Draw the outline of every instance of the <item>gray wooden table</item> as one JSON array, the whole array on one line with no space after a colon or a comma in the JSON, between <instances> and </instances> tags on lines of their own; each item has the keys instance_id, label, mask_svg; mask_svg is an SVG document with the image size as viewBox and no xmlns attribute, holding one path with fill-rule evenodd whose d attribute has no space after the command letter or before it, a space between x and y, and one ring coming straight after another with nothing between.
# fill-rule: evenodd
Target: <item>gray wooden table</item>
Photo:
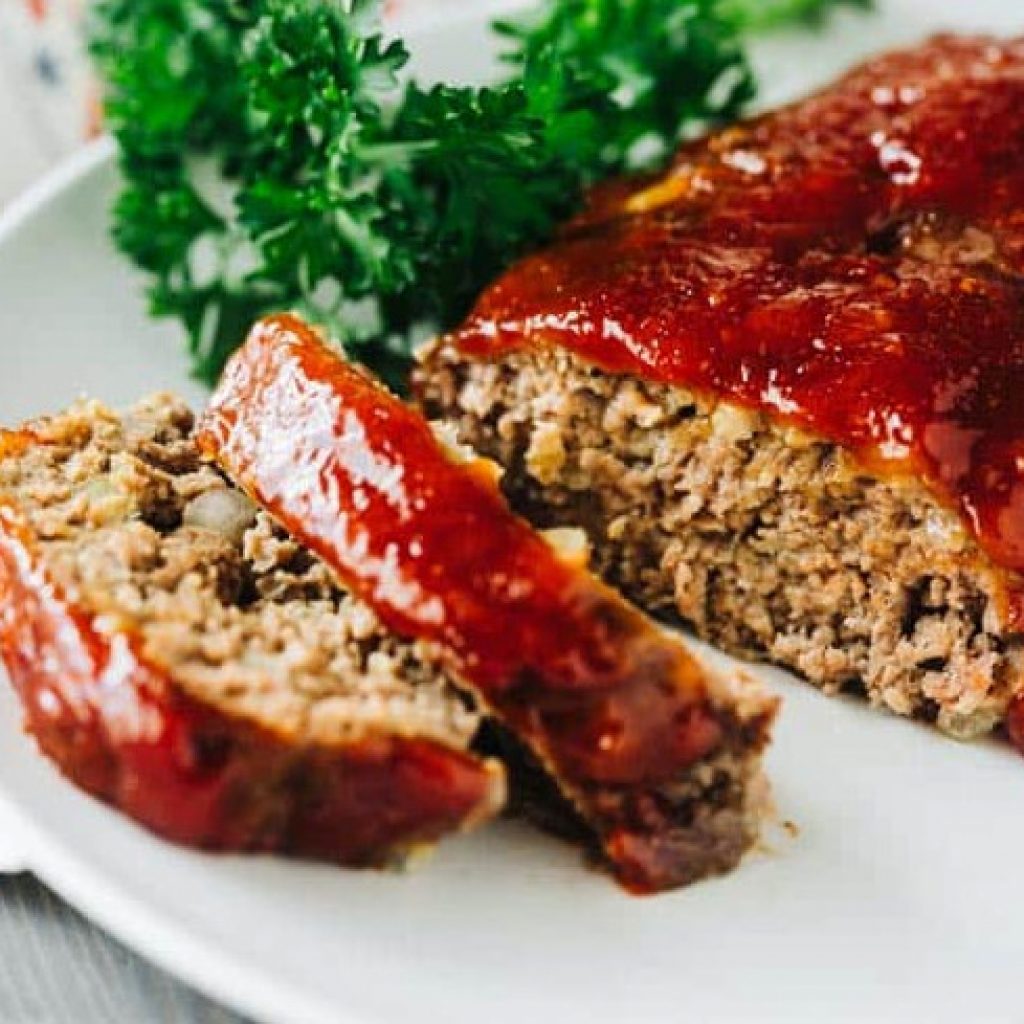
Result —
<instances>
[{"instance_id":1,"label":"gray wooden table","mask_svg":"<svg viewBox=\"0 0 1024 1024\"><path fill-rule=\"evenodd\" d=\"M244 1024L242 1019L193 993L106 936L29 875L0 876L0 1023L8 1024Z\"/></svg>"},{"instance_id":2,"label":"gray wooden table","mask_svg":"<svg viewBox=\"0 0 1024 1024\"><path fill-rule=\"evenodd\" d=\"M28 875L0 875L0 1024L229 1024L242 1024L241 1019L197 996L107 937ZM0 135L5 141L0 167L0 212L7 202L48 168L54 156L32 145L33 134L24 123L24 115L0 80Z\"/></svg>"}]
</instances>

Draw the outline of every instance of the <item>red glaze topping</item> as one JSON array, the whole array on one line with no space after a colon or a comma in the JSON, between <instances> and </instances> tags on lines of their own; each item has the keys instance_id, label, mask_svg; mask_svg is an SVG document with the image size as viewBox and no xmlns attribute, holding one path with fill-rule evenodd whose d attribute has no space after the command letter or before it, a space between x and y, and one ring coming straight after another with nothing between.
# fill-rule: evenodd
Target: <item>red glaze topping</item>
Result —
<instances>
[{"instance_id":1,"label":"red glaze topping","mask_svg":"<svg viewBox=\"0 0 1024 1024\"><path fill-rule=\"evenodd\" d=\"M1024 43L941 37L918 49L876 59L815 98L683 148L663 179L599 190L587 211L553 248L518 265L488 291L454 342L470 355L487 357L523 345L559 344L605 369L708 390L771 414L854 449L871 468L919 475L963 516L993 561L1010 570L1024 568ZM1024 602L1018 589L1011 613L1024 629Z\"/></svg>"},{"instance_id":2,"label":"red glaze topping","mask_svg":"<svg viewBox=\"0 0 1024 1024\"><path fill-rule=\"evenodd\" d=\"M229 366L198 432L200 446L307 546L316 551L395 633L442 642L459 673L568 788L611 852L634 826L606 821L589 797L604 785L636 793L671 780L720 745L724 728L708 701L702 670L687 652L602 584L560 559L548 543L509 511L496 486L480 466L453 462L422 417L344 360L294 317L277 317L259 324ZM653 864L654 840L648 862L630 846L630 865L619 863L620 877L638 889L678 884L679 864Z\"/></svg>"},{"instance_id":3,"label":"red glaze topping","mask_svg":"<svg viewBox=\"0 0 1024 1024\"><path fill-rule=\"evenodd\" d=\"M102 626L64 597L47 574L28 527L14 508L0 503L0 650L25 710L27 726L45 752L72 781L168 839L213 850L278 852L356 865L385 863L405 845L430 841L493 809L494 775L476 758L427 742L382 736L339 747L301 746L193 700L140 654L138 639L127 631Z\"/></svg>"}]
</instances>

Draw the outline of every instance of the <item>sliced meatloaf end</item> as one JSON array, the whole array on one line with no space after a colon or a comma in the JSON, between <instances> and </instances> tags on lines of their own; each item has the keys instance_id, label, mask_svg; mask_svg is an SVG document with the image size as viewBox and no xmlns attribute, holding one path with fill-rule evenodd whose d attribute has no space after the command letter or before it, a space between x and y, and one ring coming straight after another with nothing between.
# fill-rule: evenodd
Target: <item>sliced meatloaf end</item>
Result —
<instances>
[{"instance_id":1,"label":"sliced meatloaf end","mask_svg":"<svg viewBox=\"0 0 1024 1024\"><path fill-rule=\"evenodd\" d=\"M480 716L447 680L435 647L395 640L368 607L338 587L319 561L272 526L269 519L198 457L189 411L171 397L157 396L121 416L92 401L0 436L0 647L30 730L41 748L72 781L168 839L212 850L280 853L353 865L384 865L495 814L505 799L502 768L469 752Z\"/></svg>"},{"instance_id":2,"label":"sliced meatloaf end","mask_svg":"<svg viewBox=\"0 0 1024 1024\"><path fill-rule=\"evenodd\" d=\"M755 838L764 795L760 763L777 703L751 681L723 678L703 666L686 647L586 572L571 545L555 546L510 512L496 485L493 466L438 439L427 421L337 354L295 317L276 317L261 323L231 361L196 434L201 448L294 536L310 547L399 635L443 646L454 676L544 772L587 830L594 847L624 885L639 893L671 888L733 867Z\"/></svg>"},{"instance_id":3,"label":"sliced meatloaf end","mask_svg":"<svg viewBox=\"0 0 1024 1024\"><path fill-rule=\"evenodd\" d=\"M505 486L516 508L545 522L585 524L606 575L651 609L677 613L718 644L792 667L829 692L854 687L892 711L931 720L948 733L970 738L1004 726L1024 748L1024 174L1024 39L941 36L916 47L873 58L806 100L683 145L663 174L604 187L550 248L522 260L485 291L465 325L426 354L416 385L427 414L449 421L463 441L508 468Z\"/></svg>"},{"instance_id":4,"label":"sliced meatloaf end","mask_svg":"<svg viewBox=\"0 0 1024 1024\"><path fill-rule=\"evenodd\" d=\"M842 447L779 424L764 414L677 387L604 372L562 349L546 348L512 353L498 360L469 359L450 344L434 348L418 375L418 394L428 415L449 423L458 439L506 468L503 485L514 507L541 526L580 525L587 530L599 571L642 605L659 614L681 617L703 637L734 653L789 667L829 693L852 690L897 713L935 721L942 730L961 738L984 735L1003 723L1015 694L1024 689L1024 638L1012 615L1012 575L992 564L954 513L914 479L873 477Z\"/></svg>"}]
</instances>

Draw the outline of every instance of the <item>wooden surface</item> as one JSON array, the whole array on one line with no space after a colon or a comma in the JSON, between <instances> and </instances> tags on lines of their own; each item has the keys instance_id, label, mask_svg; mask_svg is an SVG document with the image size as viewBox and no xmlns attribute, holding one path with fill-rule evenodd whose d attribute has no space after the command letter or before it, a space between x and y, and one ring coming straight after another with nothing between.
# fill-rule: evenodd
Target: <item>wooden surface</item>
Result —
<instances>
[{"instance_id":1,"label":"wooden surface","mask_svg":"<svg viewBox=\"0 0 1024 1024\"><path fill-rule=\"evenodd\" d=\"M244 1024L241 1019L194 994L104 935L28 875L2 875L3 855L0 848L0 1024ZM7 203L48 169L55 159L31 130L6 81L0 75L0 136L5 140L0 165L0 213Z\"/></svg>"},{"instance_id":2,"label":"wooden surface","mask_svg":"<svg viewBox=\"0 0 1024 1024\"><path fill-rule=\"evenodd\" d=\"M0 1023L5 1024L245 1024L241 1019L194 994L101 933L28 875L0 876Z\"/></svg>"}]
</instances>

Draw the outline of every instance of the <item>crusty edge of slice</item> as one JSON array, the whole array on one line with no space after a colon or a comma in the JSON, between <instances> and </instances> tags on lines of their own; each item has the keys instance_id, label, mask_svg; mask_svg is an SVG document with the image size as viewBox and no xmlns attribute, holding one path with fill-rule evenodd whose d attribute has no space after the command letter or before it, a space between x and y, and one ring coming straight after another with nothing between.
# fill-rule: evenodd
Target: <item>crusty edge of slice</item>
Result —
<instances>
[{"instance_id":1,"label":"crusty edge of slice","mask_svg":"<svg viewBox=\"0 0 1024 1024\"><path fill-rule=\"evenodd\" d=\"M51 577L31 526L13 503L0 502L0 651L24 710L26 726L42 750L72 782L168 840L213 851L274 853L353 866L390 866L451 832L469 829L496 815L505 802L505 778L501 765L429 740L377 733L335 744L301 742L190 696L167 669L144 655L138 636L93 614L66 594ZM0 432L0 457L36 442L28 432Z\"/></svg>"}]
</instances>

